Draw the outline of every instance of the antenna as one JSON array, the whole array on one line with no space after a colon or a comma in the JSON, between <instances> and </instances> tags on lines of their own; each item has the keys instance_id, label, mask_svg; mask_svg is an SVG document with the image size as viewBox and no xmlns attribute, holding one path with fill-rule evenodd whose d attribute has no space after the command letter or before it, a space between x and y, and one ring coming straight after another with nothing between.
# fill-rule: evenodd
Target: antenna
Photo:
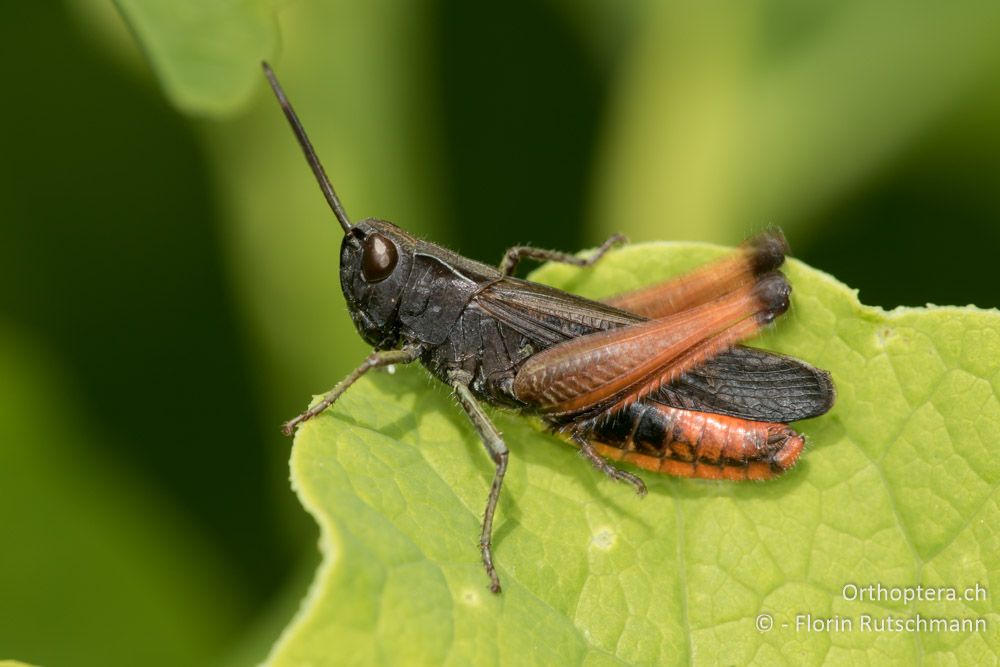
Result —
<instances>
[{"instance_id":1,"label":"antenna","mask_svg":"<svg viewBox=\"0 0 1000 667\"><path fill-rule=\"evenodd\" d=\"M350 232L352 225L306 133L291 104L288 100L274 73L266 61L262 61L263 70L292 128L327 202L346 233Z\"/></svg>"}]
</instances>

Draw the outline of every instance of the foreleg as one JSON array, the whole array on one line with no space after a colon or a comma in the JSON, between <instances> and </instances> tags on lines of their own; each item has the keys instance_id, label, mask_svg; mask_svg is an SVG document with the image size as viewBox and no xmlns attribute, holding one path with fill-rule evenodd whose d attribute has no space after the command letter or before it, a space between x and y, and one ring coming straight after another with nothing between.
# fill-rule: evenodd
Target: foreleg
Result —
<instances>
[{"instance_id":1,"label":"foreleg","mask_svg":"<svg viewBox=\"0 0 1000 667\"><path fill-rule=\"evenodd\" d=\"M285 423L282 430L285 435L291 435L297 426L321 413L333 404L351 385L368 371L374 368L396 364L403 364L412 362L419 358L421 350L418 346L411 346L398 350L374 351L364 362L329 392L321 400L306 411Z\"/></svg>"}]
</instances>

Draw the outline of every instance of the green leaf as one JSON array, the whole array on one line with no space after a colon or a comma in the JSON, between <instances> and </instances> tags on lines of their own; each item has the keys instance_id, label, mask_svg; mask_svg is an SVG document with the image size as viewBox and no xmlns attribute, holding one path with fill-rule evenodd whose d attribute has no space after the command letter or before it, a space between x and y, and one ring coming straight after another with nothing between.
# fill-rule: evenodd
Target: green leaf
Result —
<instances>
[{"instance_id":1,"label":"green leaf","mask_svg":"<svg viewBox=\"0 0 1000 667\"><path fill-rule=\"evenodd\" d=\"M215 115L229 113L239 108L260 85L260 61L272 56L277 43L277 26L274 14L280 0L115 0L117 6L146 53L152 66L175 105L188 112Z\"/></svg>"},{"instance_id":2,"label":"green leaf","mask_svg":"<svg viewBox=\"0 0 1000 667\"><path fill-rule=\"evenodd\" d=\"M512 453L493 536L504 592L490 595L476 543L493 466L447 389L414 367L364 378L328 411L299 430L291 461L293 487L321 527L324 562L301 610L273 651L270 664L587 664L724 663L917 662L978 664L996 660L1000 648L995 600L898 602L845 600L844 585L984 587L992 593L1000 573L1000 460L994 449L1000 441L1000 314L967 308L899 309L889 312L860 305L855 293L825 274L791 260L786 271L794 287L791 311L757 343L804 359L832 372L840 396L829 415L799 424L809 442L800 464L776 482L745 484L678 479L642 473L651 491L645 499L599 475L567 445L527 418L494 412ZM535 278L593 298L640 286L720 256L724 249L706 245L654 244L628 247L587 270L548 265ZM918 613L926 617L985 619L987 632L864 632L860 615L911 617ZM797 631L796 614L853 619L854 631ZM774 629L761 633L754 625L759 613L773 614Z\"/></svg>"}]
</instances>

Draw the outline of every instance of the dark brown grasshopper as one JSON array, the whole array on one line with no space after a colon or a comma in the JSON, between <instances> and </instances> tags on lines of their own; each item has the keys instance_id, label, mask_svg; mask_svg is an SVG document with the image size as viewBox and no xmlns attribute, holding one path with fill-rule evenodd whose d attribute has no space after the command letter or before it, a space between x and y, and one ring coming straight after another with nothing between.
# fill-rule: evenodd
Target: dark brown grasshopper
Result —
<instances>
[{"instance_id":1,"label":"dark brown grasshopper","mask_svg":"<svg viewBox=\"0 0 1000 667\"><path fill-rule=\"evenodd\" d=\"M507 251L498 270L412 236L390 222L373 219L350 222L303 128L269 66L263 68L323 192L343 230L340 277L348 308L359 333L376 351L320 401L283 426L286 434L332 405L351 384L372 368L419 361L435 376L452 387L496 467L483 518L480 546L492 592L501 591L491 548L492 523L508 461L508 449L480 402L538 415L573 442L590 463L611 478L631 484L640 496L647 492L643 480L605 460L624 461L652 471L688 477L739 480L766 480L781 474L795 463L806 441L786 424L822 414L831 408L835 393L829 374L793 358L737 345L761 330L789 307L790 286L778 270L788 249L780 232L770 231L747 242L732 256L673 280L598 303L510 275L523 257L589 266L623 238L613 236L586 260L560 252L517 246Z\"/></svg>"}]
</instances>

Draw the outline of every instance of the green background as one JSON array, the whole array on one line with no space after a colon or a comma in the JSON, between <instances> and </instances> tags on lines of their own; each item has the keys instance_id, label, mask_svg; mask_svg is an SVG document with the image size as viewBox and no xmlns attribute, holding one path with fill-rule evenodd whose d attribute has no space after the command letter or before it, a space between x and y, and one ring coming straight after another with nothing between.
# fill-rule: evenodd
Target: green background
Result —
<instances>
[{"instance_id":1,"label":"green background","mask_svg":"<svg viewBox=\"0 0 1000 667\"><path fill-rule=\"evenodd\" d=\"M262 658L300 601L317 561L316 529L288 488L288 444L276 426L345 374L366 353L346 315L337 277L338 232L257 69L260 57L270 57L353 217L378 215L480 260L494 262L514 242L569 250L594 245L615 230L638 240L687 239L733 244L769 224L784 228L796 257L858 289L863 303L886 306L932 303L996 307L1000 154L1000 10L988 3L706 3L523 1L480 7L464 2L90 2L14 3L0 24L5 83L0 173L0 507L0 655L48 665L247 663Z\"/></svg>"}]
</instances>

